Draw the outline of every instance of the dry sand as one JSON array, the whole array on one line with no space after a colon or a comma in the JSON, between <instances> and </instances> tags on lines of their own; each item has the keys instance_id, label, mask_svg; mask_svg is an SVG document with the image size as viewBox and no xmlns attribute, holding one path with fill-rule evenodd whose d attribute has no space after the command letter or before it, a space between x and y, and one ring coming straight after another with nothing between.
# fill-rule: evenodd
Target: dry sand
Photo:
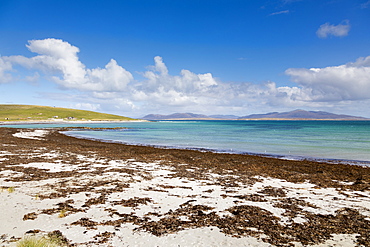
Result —
<instances>
[{"instance_id":1,"label":"dry sand","mask_svg":"<svg viewBox=\"0 0 370 247\"><path fill-rule=\"evenodd\" d=\"M228 246L370 246L370 172L368 168L340 164L336 165L306 161L290 161L254 156L193 151L133 146L77 139L60 134L57 130L36 130L0 128L0 207L0 246L14 246L16 240L26 235L44 235L57 230L66 238L69 246Z\"/></svg>"}]
</instances>

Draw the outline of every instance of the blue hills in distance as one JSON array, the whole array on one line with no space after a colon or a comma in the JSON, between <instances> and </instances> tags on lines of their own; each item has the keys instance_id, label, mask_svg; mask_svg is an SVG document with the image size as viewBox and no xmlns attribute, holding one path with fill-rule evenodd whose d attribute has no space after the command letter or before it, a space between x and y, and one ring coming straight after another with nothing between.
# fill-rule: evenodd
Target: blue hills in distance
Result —
<instances>
[{"instance_id":1,"label":"blue hills in distance","mask_svg":"<svg viewBox=\"0 0 370 247\"><path fill-rule=\"evenodd\" d=\"M143 117L142 119L149 120L370 120L369 118L339 114L337 114L321 111L307 111L299 109L287 112L274 112L263 114L253 114L240 117L233 115L208 115L189 113L176 113L168 115L154 114L150 114Z\"/></svg>"}]
</instances>

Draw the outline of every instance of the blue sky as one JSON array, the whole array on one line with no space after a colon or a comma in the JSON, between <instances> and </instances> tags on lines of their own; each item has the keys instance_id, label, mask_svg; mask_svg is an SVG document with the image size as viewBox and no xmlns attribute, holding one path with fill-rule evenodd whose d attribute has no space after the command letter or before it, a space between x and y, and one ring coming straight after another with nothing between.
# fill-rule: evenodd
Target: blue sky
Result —
<instances>
[{"instance_id":1,"label":"blue sky","mask_svg":"<svg viewBox=\"0 0 370 247\"><path fill-rule=\"evenodd\" d=\"M296 109L317 110L370 117L370 0L174 0L111 0L101 1L63 0L1 0L0 8L0 104L30 104L77 108L118 114L133 117L141 117L150 113L167 114L177 112L189 112L205 114L232 114L241 116L250 114L292 110Z\"/></svg>"}]
</instances>

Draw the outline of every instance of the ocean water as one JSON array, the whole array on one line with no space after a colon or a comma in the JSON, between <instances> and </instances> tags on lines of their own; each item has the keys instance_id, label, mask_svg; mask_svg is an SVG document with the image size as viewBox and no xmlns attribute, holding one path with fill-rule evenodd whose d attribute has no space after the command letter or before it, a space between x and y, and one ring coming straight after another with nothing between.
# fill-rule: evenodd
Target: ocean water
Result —
<instances>
[{"instance_id":1,"label":"ocean water","mask_svg":"<svg viewBox=\"0 0 370 247\"><path fill-rule=\"evenodd\" d=\"M145 122L68 124L68 126L111 127L125 127L129 129L95 131L91 130L77 131L67 131L68 135L84 138L88 138L132 144L191 149L211 150L216 152L243 153L265 155L289 159L302 159L331 160L337 162L345 161L346 162L370 165L370 121L241 121L221 120L209 121L163 121ZM32 128L64 126L67 125L41 125L28 125L22 126Z\"/></svg>"}]
</instances>

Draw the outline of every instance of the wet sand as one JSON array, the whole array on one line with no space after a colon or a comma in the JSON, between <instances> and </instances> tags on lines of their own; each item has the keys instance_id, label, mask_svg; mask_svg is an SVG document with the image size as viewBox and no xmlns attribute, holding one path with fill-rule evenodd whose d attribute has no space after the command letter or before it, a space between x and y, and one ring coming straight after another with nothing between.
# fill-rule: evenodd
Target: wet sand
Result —
<instances>
[{"instance_id":1,"label":"wet sand","mask_svg":"<svg viewBox=\"0 0 370 247\"><path fill-rule=\"evenodd\" d=\"M63 135L56 129L46 131L21 129L0 128L0 204L2 211L0 218L0 244L7 247L26 234L44 235L58 230L65 238L69 246L309 246L370 246L370 168L341 164L329 164L310 161L293 161L247 155L229 154L135 146L79 139Z\"/></svg>"}]
</instances>

